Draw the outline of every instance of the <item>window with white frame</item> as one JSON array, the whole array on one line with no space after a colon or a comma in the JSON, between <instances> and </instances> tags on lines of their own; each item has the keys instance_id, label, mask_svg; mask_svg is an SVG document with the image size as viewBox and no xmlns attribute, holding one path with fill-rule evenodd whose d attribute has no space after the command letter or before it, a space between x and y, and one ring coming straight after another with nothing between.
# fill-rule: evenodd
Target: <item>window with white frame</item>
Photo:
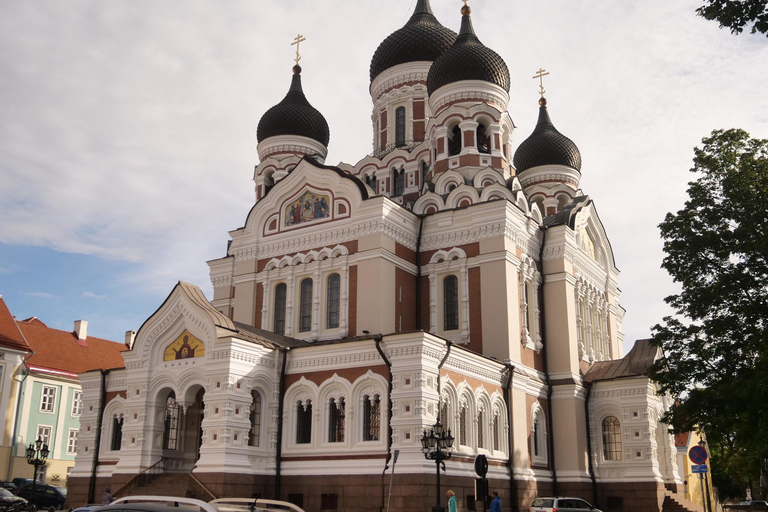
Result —
<instances>
[{"instance_id":1,"label":"window with white frame","mask_svg":"<svg viewBox=\"0 0 768 512\"><path fill-rule=\"evenodd\" d=\"M344 397L331 397L328 401L328 426L329 430L328 441L330 443L344 442L345 436L345 401Z\"/></svg>"},{"instance_id":2,"label":"window with white frame","mask_svg":"<svg viewBox=\"0 0 768 512\"><path fill-rule=\"evenodd\" d=\"M468 407L466 403L462 403L460 407L459 418L459 444L467 447L469 438L468 433Z\"/></svg>"},{"instance_id":3,"label":"window with white frame","mask_svg":"<svg viewBox=\"0 0 768 512\"><path fill-rule=\"evenodd\" d=\"M450 275L445 278L443 282L444 327L444 331L455 330L459 328L459 312L458 289L458 278L454 275Z\"/></svg>"},{"instance_id":4,"label":"window with white frame","mask_svg":"<svg viewBox=\"0 0 768 512\"><path fill-rule=\"evenodd\" d=\"M537 401L533 406L530 421L530 452L532 463L541 465L547 463L547 437L546 420L543 410Z\"/></svg>"},{"instance_id":5,"label":"window with white frame","mask_svg":"<svg viewBox=\"0 0 768 512\"><path fill-rule=\"evenodd\" d=\"M53 412L54 410L56 395L56 387L48 386L43 386L41 395L40 412Z\"/></svg>"},{"instance_id":6,"label":"window with white frame","mask_svg":"<svg viewBox=\"0 0 768 512\"><path fill-rule=\"evenodd\" d=\"M39 439L41 440L43 445L48 445L50 449L51 433L52 429L51 426L39 425L37 427L37 432L36 436L35 441Z\"/></svg>"},{"instance_id":7,"label":"window with white frame","mask_svg":"<svg viewBox=\"0 0 768 512\"><path fill-rule=\"evenodd\" d=\"M619 420L614 416L608 416L602 420L602 428L603 450L604 460L609 461L622 460L622 450L621 429Z\"/></svg>"},{"instance_id":8,"label":"window with white frame","mask_svg":"<svg viewBox=\"0 0 768 512\"><path fill-rule=\"evenodd\" d=\"M340 307L340 275L337 273L333 273L327 277L326 316L326 328L330 329L339 327Z\"/></svg>"},{"instance_id":9,"label":"window with white frame","mask_svg":"<svg viewBox=\"0 0 768 512\"><path fill-rule=\"evenodd\" d=\"M273 317L273 330L276 334L285 335L286 308L286 303L287 285L284 283L279 283L275 288L274 308Z\"/></svg>"},{"instance_id":10,"label":"window with white frame","mask_svg":"<svg viewBox=\"0 0 768 512\"><path fill-rule=\"evenodd\" d=\"M296 444L307 444L311 443L312 419L312 402L308 399L303 404L301 400L296 401Z\"/></svg>"},{"instance_id":11,"label":"window with white frame","mask_svg":"<svg viewBox=\"0 0 768 512\"><path fill-rule=\"evenodd\" d=\"M395 112L395 142L397 147L405 146L406 136L406 116L405 107L398 107Z\"/></svg>"},{"instance_id":12,"label":"window with white frame","mask_svg":"<svg viewBox=\"0 0 768 512\"><path fill-rule=\"evenodd\" d=\"M539 327L539 318L538 287L540 286L541 278L534 261L525 255L521 260L520 271L520 303L521 325L521 341L524 347L538 352L543 347Z\"/></svg>"},{"instance_id":13,"label":"window with white frame","mask_svg":"<svg viewBox=\"0 0 768 512\"><path fill-rule=\"evenodd\" d=\"M381 409L380 398L378 394L367 395L367 394L363 396L363 441L376 441L380 440Z\"/></svg>"},{"instance_id":14,"label":"window with white frame","mask_svg":"<svg viewBox=\"0 0 768 512\"><path fill-rule=\"evenodd\" d=\"M300 307L299 332L309 332L312 328L312 298L313 282L311 278L306 278L301 281L300 288Z\"/></svg>"},{"instance_id":15,"label":"window with white frame","mask_svg":"<svg viewBox=\"0 0 768 512\"><path fill-rule=\"evenodd\" d=\"M484 410L480 409L477 415L477 444L478 448L485 448L484 437L484 428L485 424L484 415Z\"/></svg>"},{"instance_id":16,"label":"window with white frame","mask_svg":"<svg viewBox=\"0 0 768 512\"><path fill-rule=\"evenodd\" d=\"M500 439L501 430L500 425L500 415L497 409L494 413L492 425L493 451L499 451L501 446Z\"/></svg>"},{"instance_id":17,"label":"window with white frame","mask_svg":"<svg viewBox=\"0 0 768 512\"><path fill-rule=\"evenodd\" d=\"M583 277L579 277L574 288L577 303L576 312L577 336L579 355L581 359L590 362L604 360L612 358L608 325L609 304L605 293L587 281Z\"/></svg>"},{"instance_id":18,"label":"window with white frame","mask_svg":"<svg viewBox=\"0 0 768 512\"><path fill-rule=\"evenodd\" d=\"M112 435L111 439L110 448L113 451L119 451L121 448L123 431L123 424L124 418L123 414L114 414L112 420Z\"/></svg>"},{"instance_id":19,"label":"window with white frame","mask_svg":"<svg viewBox=\"0 0 768 512\"><path fill-rule=\"evenodd\" d=\"M68 435L67 450L67 455L75 455L77 452L77 441L79 430L77 429L69 429Z\"/></svg>"},{"instance_id":20,"label":"window with white frame","mask_svg":"<svg viewBox=\"0 0 768 512\"><path fill-rule=\"evenodd\" d=\"M469 269L466 254L462 249L454 247L448 251L441 250L434 254L425 268L429 276L430 296L430 332L446 337L455 343L469 343Z\"/></svg>"},{"instance_id":21,"label":"window with white frame","mask_svg":"<svg viewBox=\"0 0 768 512\"><path fill-rule=\"evenodd\" d=\"M261 395L258 390L251 390L252 402L250 408L250 413L249 417L250 423L250 428L248 444L249 446L258 447L260 444L261 416L262 402Z\"/></svg>"},{"instance_id":22,"label":"window with white frame","mask_svg":"<svg viewBox=\"0 0 768 512\"><path fill-rule=\"evenodd\" d=\"M82 392L75 390L73 394L73 398L71 412L71 416L80 416L82 413Z\"/></svg>"}]
</instances>

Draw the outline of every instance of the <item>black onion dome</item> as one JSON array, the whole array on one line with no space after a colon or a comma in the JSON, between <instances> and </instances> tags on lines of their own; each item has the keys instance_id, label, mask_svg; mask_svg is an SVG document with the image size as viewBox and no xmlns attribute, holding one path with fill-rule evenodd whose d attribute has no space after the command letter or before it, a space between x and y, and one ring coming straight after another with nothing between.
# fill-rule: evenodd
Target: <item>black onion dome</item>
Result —
<instances>
[{"instance_id":1,"label":"black onion dome","mask_svg":"<svg viewBox=\"0 0 768 512\"><path fill-rule=\"evenodd\" d=\"M498 85L508 92L510 88L510 75L507 65L498 54L481 43L474 32L470 16L470 9L466 6L461 9L463 14L461 29L455 42L449 50L445 52L433 63L428 74L427 87L430 95L444 85L465 80L479 80L488 82Z\"/></svg>"},{"instance_id":2,"label":"black onion dome","mask_svg":"<svg viewBox=\"0 0 768 512\"><path fill-rule=\"evenodd\" d=\"M294 66L294 72L290 88L285 98L279 103L268 110L260 119L257 130L257 139L259 143L270 137L282 135L291 135L307 137L316 140L327 148L330 137L330 131L326 120L321 113L310 104L303 93L300 73L302 69L298 66Z\"/></svg>"},{"instance_id":3,"label":"black onion dome","mask_svg":"<svg viewBox=\"0 0 768 512\"><path fill-rule=\"evenodd\" d=\"M546 105L546 99L542 98L540 102L540 110L537 124L531 135L521 143L514 155L513 163L519 173L531 168L543 165L561 165L570 167L580 172L581 166L581 156L578 148L573 141L559 132L551 122Z\"/></svg>"},{"instance_id":4,"label":"black onion dome","mask_svg":"<svg viewBox=\"0 0 768 512\"><path fill-rule=\"evenodd\" d=\"M423 61L434 61L438 56L451 47L457 36L455 32L441 25L433 14L428 0L418 0L414 13L406 24L400 29L389 35L378 47L373 56L370 67L370 80L373 81L380 73L397 65L410 62Z\"/></svg>"}]
</instances>

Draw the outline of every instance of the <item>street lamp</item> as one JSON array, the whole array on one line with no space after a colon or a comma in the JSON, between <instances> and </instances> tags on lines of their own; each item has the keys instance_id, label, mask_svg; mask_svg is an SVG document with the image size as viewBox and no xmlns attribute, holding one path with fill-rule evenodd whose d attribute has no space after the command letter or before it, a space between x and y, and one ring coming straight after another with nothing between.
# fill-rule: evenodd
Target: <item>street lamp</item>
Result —
<instances>
[{"instance_id":1,"label":"street lamp","mask_svg":"<svg viewBox=\"0 0 768 512\"><path fill-rule=\"evenodd\" d=\"M440 471L441 463L444 468L445 466L443 461L451 458L451 452L453 448L454 439L449 428L446 435L446 433L438 415L436 422L428 433L425 428L421 441L422 447L422 451L427 460L434 460L436 464L436 505L432 508L433 512L443 512L444 510L441 504Z\"/></svg>"},{"instance_id":2,"label":"street lamp","mask_svg":"<svg viewBox=\"0 0 768 512\"><path fill-rule=\"evenodd\" d=\"M32 497L35 498L35 488L38 472L38 467L45 465L50 452L48 445L43 443L41 437L39 437L34 443L30 443L26 451L26 455L28 464L33 465L34 469L32 493Z\"/></svg>"}]
</instances>

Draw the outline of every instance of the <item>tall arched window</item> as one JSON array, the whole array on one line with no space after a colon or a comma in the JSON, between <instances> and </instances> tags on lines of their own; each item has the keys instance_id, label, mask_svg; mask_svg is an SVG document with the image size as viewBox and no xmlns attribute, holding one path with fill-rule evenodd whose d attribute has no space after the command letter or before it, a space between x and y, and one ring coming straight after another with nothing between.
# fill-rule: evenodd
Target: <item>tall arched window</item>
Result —
<instances>
[{"instance_id":1,"label":"tall arched window","mask_svg":"<svg viewBox=\"0 0 768 512\"><path fill-rule=\"evenodd\" d=\"M493 416L492 432L493 440L493 451L499 451L501 443L500 442L500 416L498 413Z\"/></svg>"},{"instance_id":2,"label":"tall arched window","mask_svg":"<svg viewBox=\"0 0 768 512\"><path fill-rule=\"evenodd\" d=\"M312 405L311 400L307 400L306 404L304 404L299 400L296 405L296 444L307 444L311 443L312 417Z\"/></svg>"},{"instance_id":3,"label":"tall arched window","mask_svg":"<svg viewBox=\"0 0 768 512\"><path fill-rule=\"evenodd\" d=\"M485 448L484 439L484 411L480 410L477 416L477 440L478 440L477 444L478 448Z\"/></svg>"},{"instance_id":4,"label":"tall arched window","mask_svg":"<svg viewBox=\"0 0 768 512\"><path fill-rule=\"evenodd\" d=\"M329 398L329 412L328 416L329 420L329 436L328 441L332 443L344 441L345 408L345 401L344 397L337 398Z\"/></svg>"},{"instance_id":5,"label":"tall arched window","mask_svg":"<svg viewBox=\"0 0 768 512\"><path fill-rule=\"evenodd\" d=\"M340 297L340 278L339 274L335 273L328 276L327 281L326 314L326 328L330 329L339 327Z\"/></svg>"},{"instance_id":6,"label":"tall arched window","mask_svg":"<svg viewBox=\"0 0 768 512\"><path fill-rule=\"evenodd\" d=\"M306 278L301 281L300 290L300 332L310 332L312 325L312 291L313 283L311 278Z\"/></svg>"},{"instance_id":7,"label":"tall arched window","mask_svg":"<svg viewBox=\"0 0 768 512\"><path fill-rule=\"evenodd\" d=\"M444 301L444 329L445 331L458 329L459 325L458 281L456 275L450 275L445 278L443 283Z\"/></svg>"},{"instance_id":8,"label":"tall arched window","mask_svg":"<svg viewBox=\"0 0 768 512\"><path fill-rule=\"evenodd\" d=\"M605 460L622 460L622 447L620 422L615 416L607 416L602 422L603 451Z\"/></svg>"},{"instance_id":9,"label":"tall arched window","mask_svg":"<svg viewBox=\"0 0 768 512\"><path fill-rule=\"evenodd\" d=\"M122 414L118 415L117 414L113 416L112 435L110 449L114 451L117 451L121 449L122 437L122 431L124 418Z\"/></svg>"},{"instance_id":10,"label":"tall arched window","mask_svg":"<svg viewBox=\"0 0 768 512\"><path fill-rule=\"evenodd\" d=\"M260 432L262 401L260 393L256 390L251 390L252 399L252 403L250 407L250 413L249 417L250 423L250 428L248 444L250 446L258 447L260 444Z\"/></svg>"},{"instance_id":11,"label":"tall arched window","mask_svg":"<svg viewBox=\"0 0 768 512\"><path fill-rule=\"evenodd\" d=\"M177 446L179 426L179 407L175 398L175 393L171 391L166 400L164 430L163 448L169 450L176 450Z\"/></svg>"},{"instance_id":12,"label":"tall arched window","mask_svg":"<svg viewBox=\"0 0 768 512\"><path fill-rule=\"evenodd\" d=\"M530 431L530 450L532 462L536 464L547 464L547 450L546 441L547 437L546 426L546 419L542 410L537 402L533 407L531 418Z\"/></svg>"},{"instance_id":13,"label":"tall arched window","mask_svg":"<svg viewBox=\"0 0 768 512\"><path fill-rule=\"evenodd\" d=\"M423 187L424 185L427 181L429 169L429 165L426 161L422 161L421 164L421 180L420 187L424 188Z\"/></svg>"},{"instance_id":14,"label":"tall arched window","mask_svg":"<svg viewBox=\"0 0 768 512\"><path fill-rule=\"evenodd\" d=\"M372 396L366 395L363 398L363 441L378 441L380 438L380 398L378 394Z\"/></svg>"},{"instance_id":15,"label":"tall arched window","mask_svg":"<svg viewBox=\"0 0 768 512\"><path fill-rule=\"evenodd\" d=\"M273 325L273 331L278 334L282 335L285 334L286 303L287 285L284 283L280 283L275 287L275 291Z\"/></svg>"},{"instance_id":16,"label":"tall arched window","mask_svg":"<svg viewBox=\"0 0 768 512\"><path fill-rule=\"evenodd\" d=\"M461 152L462 146L462 140L461 142L462 135L461 130L458 125L453 128L451 133L451 137L449 140L448 148L449 150L449 156L457 155Z\"/></svg>"},{"instance_id":17,"label":"tall arched window","mask_svg":"<svg viewBox=\"0 0 768 512\"><path fill-rule=\"evenodd\" d=\"M406 131L405 118L405 107L398 107L395 112L395 122L396 134L395 138L396 146L400 147L405 145L405 135Z\"/></svg>"},{"instance_id":18,"label":"tall arched window","mask_svg":"<svg viewBox=\"0 0 768 512\"><path fill-rule=\"evenodd\" d=\"M490 138L487 133L487 129L483 124L479 124L476 130L477 149L481 153L490 153Z\"/></svg>"},{"instance_id":19,"label":"tall arched window","mask_svg":"<svg viewBox=\"0 0 768 512\"><path fill-rule=\"evenodd\" d=\"M392 171L392 177L394 184L393 196L400 196L403 194L405 185L405 173L404 169L397 170L393 168Z\"/></svg>"}]
</instances>

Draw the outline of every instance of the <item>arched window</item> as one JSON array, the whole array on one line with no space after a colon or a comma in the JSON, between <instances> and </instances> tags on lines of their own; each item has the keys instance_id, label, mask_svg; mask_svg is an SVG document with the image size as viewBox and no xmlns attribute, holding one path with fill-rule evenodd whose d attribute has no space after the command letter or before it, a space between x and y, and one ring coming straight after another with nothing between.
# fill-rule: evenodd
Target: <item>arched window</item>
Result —
<instances>
[{"instance_id":1,"label":"arched window","mask_svg":"<svg viewBox=\"0 0 768 512\"><path fill-rule=\"evenodd\" d=\"M493 451L499 451L501 446L500 439L500 414L494 414L493 419L492 430L493 430L492 434L493 440Z\"/></svg>"},{"instance_id":2,"label":"arched window","mask_svg":"<svg viewBox=\"0 0 768 512\"><path fill-rule=\"evenodd\" d=\"M313 283L311 278L306 278L301 281L300 290L300 332L308 332L311 330L312 318L312 289Z\"/></svg>"},{"instance_id":3,"label":"arched window","mask_svg":"<svg viewBox=\"0 0 768 512\"><path fill-rule=\"evenodd\" d=\"M530 432L530 450L532 462L536 464L547 464L546 427L546 420L543 411L537 402L533 408L531 419Z\"/></svg>"},{"instance_id":4,"label":"arched window","mask_svg":"<svg viewBox=\"0 0 768 512\"><path fill-rule=\"evenodd\" d=\"M620 422L615 416L607 416L602 422L603 450L605 460L622 460L622 447Z\"/></svg>"},{"instance_id":5,"label":"arched window","mask_svg":"<svg viewBox=\"0 0 768 512\"><path fill-rule=\"evenodd\" d=\"M459 444L466 446L468 437L467 434L468 425L467 424L467 406L463 405L460 410L459 419Z\"/></svg>"},{"instance_id":6,"label":"arched window","mask_svg":"<svg viewBox=\"0 0 768 512\"><path fill-rule=\"evenodd\" d=\"M461 139L462 135L461 130L458 125L453 128L451 136L448 146L449 152L449 156L453 156L458 155L461 151L462 147L462 143Z\"/></svg>"},{"instance_id":7,"label":"arched window","mask_svg":"<svg viewBox=\"0 0 768 512\"><path fill-rule=\"evenodd\" d=\"M266 195L274 186L275 182L273 177L273 173L270 172L269 174L265 175L264 180L264 195Z\"/></svg>"},{"instance_id":8,"label":"arched window","mask_svg":"<svg viewBox=\"0 0 768 512\"><path fill-rule=\"evenodd\" d=\"M122 431L124 418L122 414L118 415L117 414L113 416L112 435L111 439L110 450L117 451L121 449L122 437Z\"/></svg>"},{"instance_id":9,"label":"arched window","mask_svg":"<svg viewBox=\"0 0 768 512\"><path fill-rule=\"evenodd\" d=\"M378 394L372 396L366 395L363 396L363 441L378 441L380 438L380 398Z\"/></svg>"},{"instance_id":10,"label":"arched window","mask_svg":"<svg viewBox=\"0 0 768 512\"><path fill-rule=\"evenodd\" d=\"M171 391L166 400L164 430L163 448L169 450L176 450L177 448L178 433L179 429L179 407L175 398L175 393Z\"/></svg>"},{"instance_id":11,"label":"arched window","mask_svg":"<svg viewBox=\"0 0 768 512\"><path fill-rule=\"evenodd\" d=\"M420 186L423 187L425 183L426 183L428 178L429 166L426 161L422 161L421 164L421 181Z\"/></svg>"},{"instance_id":12,"label":"arched window","mask_svg":"<svg viewBox=\"0 0 768 512\"><path fill-rule=\"evenodd\" d=\"M286 295L287 287L285 283L280 283L275 288L274 310L273 329L274 332L281 335L285 334L286 301Z\"/></svg>"},{"instance_id":13,"label":"arched window","mask_svg":"<svg viewBox=\"0 0 768 512\"><path fill-rule=\"evenodd\" d=\"M477 416L477 440L478 440L477 444L478 448L485 448L484 441L484 411L480 410Z\"/></svg>"},{"instance_id":14,"label":"arched window","mask_svg":"<svg viewBox=\"0 0 768 512\"><path fill-rule=\"evenodd\" d=\"M312 417L312 405L311 400L307 400L306 404L304 404L299 400L296 405L296 444L307 444L311 443Z\"/></svg>"},{"instance_id":15,"label":"arched window","mask_svg":"<svg viewBox=\"0 0 768 512\"><path fill-rule=\"evenodd\" d=\"M395 112L395 125L396 131L395 138L396 146L400 147L405 145L405 135L406 131L405 118L405 107L398 107Z\"/></svg>"},{"instance_id":16,"label":"arched window","mask_svg":"<svg viewBox=\"0 0 768 512\"><path fill-rule=\"evenodd\" d=\"M458 290L458 278L454 275L450 275L445 278L443 283L444 301L444 329L445 331L458 329L459 325Z\"/></svg>"},{"instance_id":17,"label":"arched window","mask_svg":"<svg viewBox=\"0 0 768 512\"><path fill-rule=\"evenodd\" d=\"M374 174L368 175L365 179L366 184L376 193L378 192L377 189L377 182L376 178Z\"/></svg>"},{"instance_id":18,"label":"arched window","mask_svg":"<svg viewBox=\"0 0 768 512\"><path fill-rule=\"evenodd\" d=\"M490 138L487 133L487 129L483 124L479 124L476 130L477 149L481 153L490 153Z\"/></svg>"},{"instance_id":19,"label":"arched window","mask_svg":"<svg viewBox=\"0 0 768 512\"><path fill-rule=\"evenodd\" d=\"M331 443L344 441L345 408L345 399L341 397L337 399L335 398L329 398L329 436L328 441Z\"/></svg>"},{"instance_id":20,"label":"arched window","mask_svg":"<svg viewBox=\"0 0 768 512\"><path fill-rule=\"evenodd\" d=\"M327 283L326 312L326 328L330 329L339 327L340 295L340 278L339 274L335 273L328 276Z\"/></svg>"},{"instance_id":21,"label":"arched window","mask_svg":"<svg viewBox=\"0 0 768 512\"><path fill-rule=\"evenodd\" d=\"M392 171L392 178L394 185L393 196L400 196L403 194L405 185L405 173L404 169L397 170L393 168Z\"/></svg>"},{"instance_id":22,"label":"arched window","mask_svg":"<svg viewBox=\"0 0 768 512\"><path fill-rule=\"evenodd\" d=\"M252 403L250 407L250 413L249 417L250 423L250 428L248 444L250 446L258 447L260 444L260 433L262 401L260 393L256 390L252 390L251 393L252 399Z\"/></svg>"}]
</instances>

